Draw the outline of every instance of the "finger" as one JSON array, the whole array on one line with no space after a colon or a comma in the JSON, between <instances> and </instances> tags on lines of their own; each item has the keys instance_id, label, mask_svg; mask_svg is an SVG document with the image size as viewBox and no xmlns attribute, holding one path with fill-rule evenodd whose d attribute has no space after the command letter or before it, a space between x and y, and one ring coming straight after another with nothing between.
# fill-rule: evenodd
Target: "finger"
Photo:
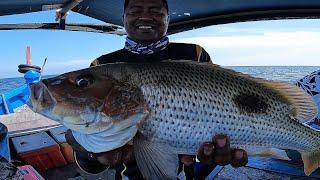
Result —
<instances>
[{"instance_id":1,"label":"finger","mask_svg":"<svg viewBox=\"0 0 320 180\"><path fill-rule=\"evenodd\" d=\"M122 164L122 149L120 148L110 151L101 153L95 155L98 162L99 162L104 165L112 167L118 166L118 165Z\"/></svg>"},{"instance_id":2,"label":"finger","mask_svg":"<svg viewBox=\"0 0 320 180\"><path fill-rule=\"evenodd\" d=\"M186 166L190 166L194 164L195 162L195 156L189 155L180 155L180 157L179 157L181 162Z\"/></svg>"},{"instance_id":3,"label":"finger","mask_svg":"<svg viewBox=\"0 0 320 180\"><path fill-rule=\"evenodd\" d=\"M185 176L186 178L184 179L189 180L193 180L194 178L194 165L195 165L193 162L192 164L188 166L186 164L184 167Z\"/></svg>"},{"instance_id":4,"label":"finger","mask_svg":"<svg viewBox=\"0 0 320 180\"><path fill-rule=\"evenodd\" d=\"M221 166L223 166L227 165L231 163L232 159L231 151L229 149L228 151L217 153L215 153L214 158L213 157L215 163Z\"/></svg>"},{"instance_id":5,"label":"finger","mask_svg":"<svg viewBox=\"0 0 320 180\"><path fill-rule=\"evenodd\" d=\"M65 136L67 143L71 146L73 150L82 151L86 152L86 150L77 142L73 136L72 131L69 129L68 129L65 134Z\"/></svg>"},{"instance_id":6,"label":"finger","mask_svg":"<svg viewBox=\"0 0 320 180\"><path fill-rule=\"evenodd\" d=\"M245 166L248 162L248 156L245 150L241 149L235 149L233 150L232 151L232 160L231 165L234 167L238 167Z\"/></svg>"},{"instance_id":7,"label":"finger","mask_svg":"<svg viewBox=\"0 0 320 180\"><path fill-rule=\"evenodd\" d=\"M134 163L135 162L134 151L133 146L131 145L127 145L123 147L122 154L122 162L127 166Z\"/></svg>"},{"instance_id":8,"label":"finger","mask_svg":"<svg viewBox=\"0 0 320 180\"><path fill-rule=\"evenodd\" d=\"M212 164L213 162L214 147L213 143L207 142L205 143L203 143L199 149L197 156L198 160L203 164Z\"/></svg>"},{"instance_id":9,"label":"finger","mask_svg":"<svg viewBox=\"0 0 320 180\"><path fill-rule=\"evenodd\" d=\"M229 164L230 164L232 159L230 145L230 140L226 135L220 134L218 134L213 137L213 143L215 148L214 157L214 159L213 157L215 163L222 166Z\"/></svg>"},{"instance_id":10,"label":"finger","mask_svg":"<svg viewBox=\"0 0 320 180\"><path fill-rule=\"evenodd\" d=\"M183 162L184 168L184 169L186 180L192 180L194 177L194 170L195 158L197 157L190 155L179 155L179 157L182 164Z\"/></svg>"},{"instance_id":11,"label":"finger","mask_svg":"<svg viewBox=\"0 0 320 180\"><path fill-rule=\"evenodd\" d=\"M120 149L118 150L117 150L114 152L113 153L112 157L110 159L110 166L113 167L117 166L121 164L122 164L122 150Z\"/></svg>"}]
</instances>

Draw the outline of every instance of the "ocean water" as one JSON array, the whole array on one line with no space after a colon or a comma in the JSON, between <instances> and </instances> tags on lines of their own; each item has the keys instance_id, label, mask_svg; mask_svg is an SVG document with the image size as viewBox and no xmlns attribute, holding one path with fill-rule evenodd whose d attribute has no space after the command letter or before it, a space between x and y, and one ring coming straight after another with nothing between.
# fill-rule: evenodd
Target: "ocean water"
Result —
<instances>
[{"instance_id":1,"label":"ocean water","mask_svg":"<svg viewBox=\"0 0 320 180\"><path fill-rule=\"evenodd\" d=\"M234 66L230 67L225 67L236 71L251 75L255 77L258 77L271 80L278 80L285 81L290 83L294 83L299 79L319 69L320 69L320 66ZM21 85L24 83L24 78L20 77L22 78L14 78L0 79L0 94L1 94Z\"/></svg>"},{"instance_id":2,"label":"ocean water","mask_svg":"<svg viewBox=\"0 0 320 180\"><path fill-rule=\"evenodd\" d=\"M18 77L20 78L7 78L1 79L0 77L0 95L4 93L22 85L26 82L25 81L23 77ZM53 76L48 75L50 76L45 76L42 78L48 78Z\"/></svg>"}]
</instances>

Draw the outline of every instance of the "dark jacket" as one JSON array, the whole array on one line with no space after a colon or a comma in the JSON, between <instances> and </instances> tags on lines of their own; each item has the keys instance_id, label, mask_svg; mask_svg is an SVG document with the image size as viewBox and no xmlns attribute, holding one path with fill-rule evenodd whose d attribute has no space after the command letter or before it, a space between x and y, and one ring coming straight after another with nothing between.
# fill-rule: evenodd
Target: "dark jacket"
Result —
<instances>
[{"instance_id":1,"label":"dark jacket","mask_svg":"<svg viewBox=\"0 0 320 180\"><path fill-rule=\"evenodd\" d=\"M149 55L140 55L132 53L129 51L125 49L121 49L111 53L103 55L99 57L92 62L90 66L94 66L108 63L123 62L149 62L153 61L172 60L191 60L201 62L210 62L211 60L209 54L200 46L195 44L175 43L169 43L168 47L165 49L159 52Z\"/></svg>"}]
</instances>

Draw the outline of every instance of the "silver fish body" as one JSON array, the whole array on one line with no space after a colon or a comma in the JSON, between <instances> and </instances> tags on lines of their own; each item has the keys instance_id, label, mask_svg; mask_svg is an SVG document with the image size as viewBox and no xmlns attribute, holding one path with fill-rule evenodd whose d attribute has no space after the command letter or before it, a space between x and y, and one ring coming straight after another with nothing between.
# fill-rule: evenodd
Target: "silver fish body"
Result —
<instances>
[{"instance_id":1,"label":"silver fish body","mask_svg":"<svg viewBox=\"0 0 320 180\"><path fill-rule=\"evenodd\" d=\"M140 168L145 177L172 177L177 169L171 167L176 165L176 161L164 163L159 158L170 160L175 159L177 154L196 154L199 147L203 142L210 141L213 135L221 133L230 136L231 146L242 148L251 153L271 148L288 149L298 150L302 155L305 165L305 173L309 174L320 166L320 132L302 124L316 115L318 109L310 97L298 87L281 82L274 82L250 77L215 65L186 61L167 61L154 63L124 63L108 64L65 74L53 79L47 80L45 90L53 98L52 102L58 102L53 106L60 107L50 109L43 107L46 116L55 119L64 115L66 110L71 113L75 108L79 113L73 113L68 122L74 121L81 125L84 120L78 117L86 109L94 109L85 106L99 107L97 111L89 111L93 114L97 113L102 118L94 121L97 126L101 120L106 122L99 125L100 131L107 131L109 126L117 127L117 122L123 119L132 123L131 119L135 119L134 123L138 131L143 137L143 141L137 140L135 154ZM89 75L94 79L93 88L87 87L82 89L67 82L80 82L78 77L87 77ZM77 103L80 96L83 102L90 98L89 104ZM128 142L135 134L126 138L122 144ZM34 99L32 104L44 104ZM92 102L91 96L95 96L96 101ZM86 127L80 130L86 133ZM122 135L112 130L113 134ZM76 92L77 96L69 95ZM95 92L100 87L101 91ZM90 92L94 89L94 94Z\"/></svg>"},{"instance_id":2,"label":"silver fish body","mask_svg":"<svg viewBox=\"0 0 320 180\"><path fill-rule=\"evenodd\" d=\"M176 149L178 153L196 154L200 144L206 141L210 141L213 134L223 133L230 137L232 145L252 149L258 147L274 147L286 149L291 149L303 151L314 150L320 147L320 138L319 133L313 129L294 119L295 114L293 105L291 104L275 90L258 83L253 79L213 65L200 65L196 63L169 62L158 64L135 64L127 65L123 64L122 71L122 76L118 76L120 81L125 79L136 86L140 87L146 101L150 110L150 114L140 127L139 131L147 137L151 141L168 144ZM314 116L316 109L312 108L309 112L310 117ZM109 72L107 73L113 74L112 67Z\"/></svg>"}]
</instances>

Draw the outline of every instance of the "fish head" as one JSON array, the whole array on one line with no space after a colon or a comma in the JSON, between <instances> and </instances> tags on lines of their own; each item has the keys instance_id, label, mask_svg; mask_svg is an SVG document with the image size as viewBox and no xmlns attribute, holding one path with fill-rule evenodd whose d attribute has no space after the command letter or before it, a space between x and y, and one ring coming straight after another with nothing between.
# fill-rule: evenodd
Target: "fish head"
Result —
<instances>
[{"instance_id":1,"label":"fish head","mask_svg":"<svg viewBox=\"0 0 320 180\"><path fill-rule=\"evenodd\" d=\"M30 85L30 99L28 103L29 107L35 112L39 113L50 119L60 122L71 129L86 133L92 133L104 131L119 122L127 120L129 124L137 123L146 116L147 112L141 91L136 87L125 82L120 82L111 76L107 76L97 68L89 68L64 74L53 78L45 79L36 84Z\"/></svg>"}]
</instances>

